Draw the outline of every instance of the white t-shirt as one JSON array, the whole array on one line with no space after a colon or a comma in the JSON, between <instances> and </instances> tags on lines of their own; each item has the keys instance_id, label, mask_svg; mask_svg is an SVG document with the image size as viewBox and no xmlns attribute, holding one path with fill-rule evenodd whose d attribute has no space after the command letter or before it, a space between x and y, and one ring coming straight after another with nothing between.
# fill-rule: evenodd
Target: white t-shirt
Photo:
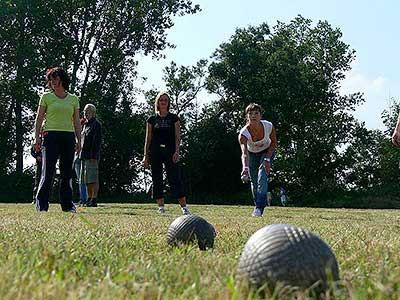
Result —
<instances>
[{"instance_id":1,"label":"white t-shirt","mask_svg":"<svg viewBox=\"0 0 400 300\"><path fill-rule=\"evenodd\" d=\"M264 128L264 135L263 139L260 140L255 142L253 141L250 133L247 128L247 125L240 130L239 137L243 136L247 138L247 145L248 151L253 153L257 153L261 152L265 150L270 146L271 142L270 135L272 131L273 126L271 122L265 120L261 120L261 122Z\"/></svg>"}]
</instances>

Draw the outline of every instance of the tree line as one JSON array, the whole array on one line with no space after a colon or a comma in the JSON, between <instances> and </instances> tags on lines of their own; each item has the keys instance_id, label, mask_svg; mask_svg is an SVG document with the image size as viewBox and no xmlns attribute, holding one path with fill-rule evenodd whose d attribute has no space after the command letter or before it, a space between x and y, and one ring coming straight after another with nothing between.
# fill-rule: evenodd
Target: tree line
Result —
<instances>
[{"instance_id":1,"label":"tree line","mask_svg":"<svg viewBox=\"0 0 400 300\"><path fill-rule=\"evenodd\" d=\"M391 107L381 115L387 130L369 130L351 114L365 99L358 91L344 96L339 91L341 83L355 58L356 52L342 40L341 30L322 20L313 25L311 20L299 16L287 23L278 22L272 29L267 23L237 29L230 39L222 43L207 59L203 59L192 66L179 66L173 61L164 70L164 81L172 101L172 110L180 116L182 121L182 160L187 192L193 203L250 203L248 188L240 182L240 150L237 140L238 131L245 124L243 109L251 102L259 103L264 109L263 116L274 124L278 139L278 147L270 184L274 195L282 185L287 188L290 201L295 205L397 207L400 202L398 198L400 152L391 145L389 135L394 127L400 106L394 98ZM104 129L104 138L100 168L102 197L114 201L145 200L144 191L148 178L141 165L146 120L153 112L153 102L157 90L142 90L137 71L138 55L150 55L155 59L164 58L163 50L172 46L167 40L167 32L172 29L174 17L198 13L200 7L187 0L161 1L127 0L121 1L90 0L82 1L55 0L51 6L42 0L28 1L0 1L0 8L0 137L1 141L0 156L1 201L28 201L32 184L32 170L24 164L27 149L32 142L33 119L38 103L38 94L44 87L44 73L48 67L61 66L68 70L72 78L71 91L80 95L82 108L87 102L95 104ZM213 96L214 101L205 101L208 94ZM144 94L145 104L139 100Z\"/></svg>"}]
</instances>

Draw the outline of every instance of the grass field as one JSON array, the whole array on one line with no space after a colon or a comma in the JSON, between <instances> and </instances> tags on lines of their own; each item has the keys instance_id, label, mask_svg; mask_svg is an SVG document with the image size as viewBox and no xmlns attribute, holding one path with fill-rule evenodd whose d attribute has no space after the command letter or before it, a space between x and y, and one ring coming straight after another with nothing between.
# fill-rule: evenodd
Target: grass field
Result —
<instances>
[{"instance_id":1,"label":"grass field","mask_svg":"<svg viewBox=\"0 0 400 300\"><path fill-rule=\"evenodd\" d=\"M241 252L248 238L258 229L273 223L288 223L307 228L325 240L335 254L339 264L341 279L339 287L330 289L327 299L400 299L400 210L370 210L291 208L273 207L267 210L263 218L250 218L252 208L247 206L190 206L192 213L200 215L213 224L217 232L214 250L201 252L194 245L183 248L170 248L166 243L166 234L169 224L181 213L177 205L167 205L167 214L157 215L155 205L123 204L104 204L97 208L80 208L78 214L62 213L59 205L53 204L48 213L37 213L31 205L0 204L0 299L97 299L251 299L259 297L245 292L236 286L235 274ZM274 295L271 299L283 299L282 295ZM299 294L296 299L308 299Z\"/></svg>"}]
</instances>

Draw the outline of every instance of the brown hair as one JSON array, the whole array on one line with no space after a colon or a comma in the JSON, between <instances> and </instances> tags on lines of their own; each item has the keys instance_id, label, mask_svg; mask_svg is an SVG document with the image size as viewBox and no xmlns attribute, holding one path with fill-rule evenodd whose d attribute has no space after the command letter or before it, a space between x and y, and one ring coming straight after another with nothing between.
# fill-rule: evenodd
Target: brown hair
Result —
<instances>
[{"instance_id":1,"label":"brown hair","mask_svg":"<svg viewBox=\"0 0 400 300\"><path fill-rule=\"evenodd\" d=\"M67 90L69 89L70 81L68 75L62 67L52 67L54 68L49 68L46 73L46 79L48 87L51 88L50 83L51 78L57 77L58 76L64 89Z\"/></svg>"},{"instance_id":2,"label":"brown hair","mask_svg":"<svg viewBox=\"0 0 400 300\"><path fill-rule=\"evenodd\" d=\"M162 91L160 92L159 92L155 99L154 108L155 109L155 113L158 114L159 112L159 100L161 96L166 95L168 98L168 104L167 109L169 112L170 108L170 97L168 93L163 91Z\"/></svg>"},{"instance_id":3,"label":"brown hair","mask_svg":"<svg viewBox=\"0 0 400 300\"><path fill-rule=\"evenodd\" d=\"M249 121L247 117L248 115L251 111L259 111L261 115L262 111L262 109L260 105L255 103L251 103L246 107L245 112L245 119L248 124Z\"/></svg>"},{"instance_id":4,"label":"brown hair","mask_svg":"<svg viewBox=\"0 0 400 300\"><path fill-rule=\"evenodd\" d=\"M262 113L262 109L260 105L255 103L251 103L246 107L245 111L246 117L248 113L252 111L260 111L258 112Z\"/></svg>"}]
</instances>

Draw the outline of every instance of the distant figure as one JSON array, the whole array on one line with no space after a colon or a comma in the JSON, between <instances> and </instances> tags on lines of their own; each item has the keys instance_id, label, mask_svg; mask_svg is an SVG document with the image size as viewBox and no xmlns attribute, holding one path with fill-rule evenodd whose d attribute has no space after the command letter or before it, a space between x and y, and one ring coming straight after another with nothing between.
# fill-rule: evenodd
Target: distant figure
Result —
<instances>
[{"instance_id":1,"label":"distant figure","mask_svg":"<svg viewBox=\"0 0 400 300\"><path fill-rule=\"evenodd\" d=\"M258 104L252 103L247 106L245 112L247 123L240 131L238 139L242 152L241 158L242 162L242 166L241 179L249 177L251 182L251 187L255 208L252 214L255 217L261 217L268 202L267 196L268 188L268 176L270 172L274 156L277 141L275 130L271 122L265 120L261 120L261 108Z\"/></svg>"},{"instance_id":2,"label":"distant figure","mask_svg":"<svg viewBox=\"0 0 400 300\"><path fill-rule=\"evenodd\" d=\"M399 114L396 126L393 133L392 138L392 142L395 146L400 147L400 112Z\"/></svg>"},{"instance_id":3,"label":"distant figure","mask_svg":"<svg viewBox=\"0 0 400 300\"><path fill-rule=\"evenodd\" d=\"M79 191L80 199L78 203L79 206L86 206L87 204L87 190L86 185L85 183L81 183L81 165L82 165L80 157L80 153L76 153L74 163L74 168L77 178L79 187ZM81 126L83 126L86 121L87 121L84 117L80 119Z\"/></svg>"},{"instance_id":4,"label":"distant figure","mask_svg":"<svg viewBox=\"0 0 400 300\"><path fill-rule=\"evenodd\" d=\"M287 201L286 194L286 189L283 187L281 187L280 195L281 201L282 206L286 206Z\"/></svg>"},{"instance_id":5,"label":"distant figure","mask_svg":"<svg viewBox=\"0 0 400 300\"><path fill-rule=\"evenodd\" d=\"M180 144L181 140L180 133L180 120L177 115L169 112L170 108L170 98L166 92L160 92L155 99L155 115L150 117L147 121L143 163L145 168L151 167L152 181L152 197L157 201L159 214L165 212L164 202L163 167L164 166L167 174L167 178L173 198L177 198L180 204L183 215L190 214L186 204L186 198L184 193L179 164L180 156Z\"/></svg>"},{"instance_id":6,"label":"distant figure","mask_svg":"<svg viewBox=\"0 0 400 300\"><path fill-rule=\"evenodd\" d=\"M87 121L84 124L82 130L82 150L80 154L81 163L80 184L85 184L87 189L88 198L87 202L87 206L92 207L97 207L97 199L99 188L99 168L100 150L102 139L102 127L100 123L96 118L96 107L92 104L87 104L84 109L84 114Z\"/></svg>"},{"instance_id":7,"label":"distant figure","mask_svg":"<svg viewBox=\"0 0 400 300\"><path fill-rule=\"evenodd\" d=\"M62 211L76 213L76 209L73 201L72 184L71 186L73 167L74 153L80 151L81 147L81 128L79 116L79 101L78 97L68 92L70 80L66 72L60 67L48 69L46 76L47 84L51 91L45 93L41 96L35 122L35 139L34 150L37 152L42 151L43 165L42 172L35 203L38 211L48 211L50 194L54 177L56 164L59 159L60 179L61 179L60 186L59 195ZM43 129L43 142L41 141L40 135Z\"/></svg>"},{"instance_id":8,"label":"distant figure","mask_svg":"<svg viewBox=\"0 0 400 300\"><path fill-rule=\"evenodd\" d=\"M272 194L273 193L269 192L267 194L267 205L270 206L272 205Z\"/></svg>"}]
</instances>

